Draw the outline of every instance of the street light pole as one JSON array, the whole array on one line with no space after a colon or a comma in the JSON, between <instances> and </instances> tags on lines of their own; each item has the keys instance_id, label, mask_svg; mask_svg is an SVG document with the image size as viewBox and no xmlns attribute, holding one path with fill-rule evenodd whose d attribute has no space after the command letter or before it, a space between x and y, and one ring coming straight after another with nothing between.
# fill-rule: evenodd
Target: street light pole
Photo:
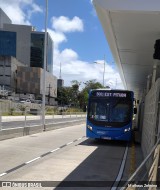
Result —
<instances>
[{"instance_id":1,"label":"street light pole","mask_svg":"<svg viewBox=\"0 0 160 190\"><path fill-rule=\"evenodd\" d=\"M47 55L46 57L47 53L47 27L48 11L48 0L46 0L46 5L45 20L45 37L44 42L45 40L44 47L44 59L43 74L43 81L42 85L43 83L42 94L42 119L43 131L47 130L46 129L45 122L45 98L46 94L45 96L46 88L46 59Z\"/></svg>"},{"instance_id":2,"label":"street light pole","mask_svg":"<svg viewBox=\"0 0 160 190\"><path fill-rule=\"evenodd\" d=\"M104 56L104 63L102 64L104 64L103 77L103 87L105 87L105 54ZM100 62L95 61L94 63L100 64Z\"/></svg>"},{"instance_id":3,"label":"street light pole","mask_svg":"<svg viewBox=\"0 0 160 190\"><path fill-rule=\"evenodd\" d=\"M103 79L103 87L105 87L105 54L104 56L104 66Z\"/></svg>"}]
</instances>

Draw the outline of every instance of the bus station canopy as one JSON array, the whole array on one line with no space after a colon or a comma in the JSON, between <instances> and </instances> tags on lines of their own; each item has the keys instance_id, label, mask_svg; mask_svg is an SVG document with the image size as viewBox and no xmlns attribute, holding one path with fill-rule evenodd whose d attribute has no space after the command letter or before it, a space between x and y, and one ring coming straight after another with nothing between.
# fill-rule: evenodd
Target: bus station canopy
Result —
<instances>
[{"instance_id":1,"label":"bus station canopy","mask_svg":"<svg viewBox=\"0 0 160 190\"><path fill-rule=\"evenodd\" d=\"M93 3L103 28L106 37L116 64L119 70L120 75L125 88L125 89L132 90L135 92L136 97L141 96L141 95L146 87L147 76L152 73L153 65L155 60L153 58L155 40L160 39L160 0L93 0Z\"/></svg>"}]
</instances>

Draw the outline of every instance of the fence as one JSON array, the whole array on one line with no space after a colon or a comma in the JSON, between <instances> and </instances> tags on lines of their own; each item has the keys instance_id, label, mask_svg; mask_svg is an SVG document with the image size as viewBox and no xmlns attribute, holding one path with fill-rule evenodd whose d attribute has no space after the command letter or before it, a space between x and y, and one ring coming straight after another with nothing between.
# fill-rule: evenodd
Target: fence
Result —
<instances>
[{"instance_id":1,"label":"fence","mask_svg":"<svg viewBox=\"0 0 160 190\"><path fill-rule=\"evenodd\" d=\"M15 116L5 116L1 111L0 114L0 140L3 140L18 137L29 135L42 132L42 131L46 131L53 130L65 127L68 127L79 124L84 124L85 126L85 120L86 115L83 113L71 113L71 112L67 114L62 112L61 115L57 115L54 112L46 113L45 118L45 123L46 124L42 123L42 116L41 112L32 112L24 110L26 111L24 112L14 112Z\"/></svg>"},{"instance_id":2,"label":"fence","mask_svg":"<svg viewBox=\"0 0 160 190\"><path fill-rule=\"evenodd\" d=\"M28 110L18 111L13 111L9 116L5 114L7 113L5 112L0 111L0 128L1 130L6 129L20 127L25 127L29 126L42 125L42 112L38 110L34 111L34 108L33 110L27 111ZM45 123L47 124L58 123L68 121L73 121L79 119L85 119L86 115L86 113L82 112L47 112L46 110L45 119Z\"/></svg>"},{"instance_id":3,"label":"fence","mask_svg":"<svg viewBox=\"0 0 160 190\"><path fill-rule=\"evenodd\" d=\"M142 132L142 149L144 157L146 157L151 150L157 140L157 135L159 134L160 128L159 122L160 114L160 108L159 104L160 94L160 77L152 87L148 93L145 98L144 111L143 125Z\"/></svg>"}]
</instances>

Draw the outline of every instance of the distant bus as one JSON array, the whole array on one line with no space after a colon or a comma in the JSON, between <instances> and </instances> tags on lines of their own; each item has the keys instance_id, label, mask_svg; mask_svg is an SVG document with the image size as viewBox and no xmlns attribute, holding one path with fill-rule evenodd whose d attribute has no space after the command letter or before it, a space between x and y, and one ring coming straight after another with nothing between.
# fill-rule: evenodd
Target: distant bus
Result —
<instances>
[{"instance_id":1,"label":"distant bus","mask_svg":"<svg viewBox=\"0 0 160 190\"><path fill-rule=\"evenodd\" d=\"M132 91L118 90L117 90L95 89L97 90L91 90L89 93L89 98L87 110L86 136L90 138L99 139L115 140L119 140L130 141L132 136L132 124L134 101L134 94Z\"/></svg>"}]
</instances>

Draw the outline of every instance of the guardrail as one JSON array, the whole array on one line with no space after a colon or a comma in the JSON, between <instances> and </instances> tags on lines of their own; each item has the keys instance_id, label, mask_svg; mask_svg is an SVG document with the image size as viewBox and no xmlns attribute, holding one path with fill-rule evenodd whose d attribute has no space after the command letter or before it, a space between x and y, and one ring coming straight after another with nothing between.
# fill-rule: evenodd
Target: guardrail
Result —
<instances>
[{"instance_id":1,"label":"guardrail","mask_svg":"<svg viewBox=\"0 0 160 190\"><path fill-rule=\"evenodd\" d=\"M53 130L60 128L67 127L79 124L85 123L86 114L82 112L71 112L69 114L63 113L60 115L56 115L55 113L51 112L46 114L45 117L45 127L42 123L42 119L41 112L37 113L36 111L36 115L31 114L29 110L24 112L16 112L13 114L19 114L15 116L5 116L1 112L0 121L0 140L4 140L6 139L24 136L42 132L42 131L46 131Z\"/></svg>"},{"instance_id":2,"label":"guardrail","mask_svg":"<svg viewBox=\"0 0 160 190\"><path fill-rule=\"evenodd\" d=\"M160 144L160 137L148 155L136 170L123 186L120 190L134 190L141 189L156 190L159 185L160 185L160 181L157 180L157 175L159 160L160 151L160 147L159 142Z\"/></svg>"},{"instance_id":3,"label":"guardrail","mask_svg":"<svg viewBox=\"0 0 160 190\"><path fill-rule=\"evenodd\" d=\"M160 145L158 145L155 150L153 160L153 162L149 172L149 183L156 182L157 180L157 174L159 161L160 149ZM156 190L156 187L149 187L149 190Z\"/></svg>"},{"instance_id":4,"label":"guardrail","mask_svg":"<svg viewBox=\"0 0 160 190\"><path fill-rule=\"evenodd\" d=\"M16 127L24 127L28 126L41 125L42 123L42 112L40 111L28 111L25 110L21 111L15 111L9 115L6 115L4 112L0 112L0 130L8 128L12 128L12 127L14 124L18 126ZM82 112L62 112L58 114L56 113L58 112L46 112L45 117L46 124L47 123L54 123L57 121L65 120L71 118L84 118L86 117L86 113Z\"/></svg>"}]
</instances>

